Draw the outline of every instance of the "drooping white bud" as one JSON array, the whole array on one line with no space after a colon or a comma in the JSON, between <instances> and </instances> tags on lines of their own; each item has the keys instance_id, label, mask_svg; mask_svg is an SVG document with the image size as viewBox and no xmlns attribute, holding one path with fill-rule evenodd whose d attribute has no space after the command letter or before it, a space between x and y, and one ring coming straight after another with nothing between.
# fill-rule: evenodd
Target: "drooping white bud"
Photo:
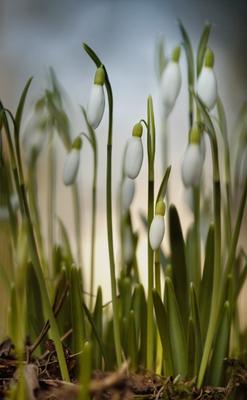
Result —
<instances>
[{"instance_id":1,"label":"drooping white bud","mask_svg":"<svg viewBox=\"0 0 247 400\"><path fill-rule=\"evenodd\" d=\"M71 149L67 155L65 161L63 175L63 181L66 186L71 185L73 184L76 178L78 171L80 163L80 150L82 145L82 141L80 137L77 137L73 143Z\"/></svg>"},{"instance_id":2,"label":"drooping white bud","mask_svg":"<svg viewBox=\"0 0 247 400\"><path fill-rule=\"evenodd\" d=\"M88 121L95 130L98 127L102 119L104 113L105 105L105 98L103 86L105 81L105 75L103 67L99 67L96 72L93 87L92 85L91 92L89 98L87 112Z\"/></svg>"},{"instance_id":3,"label":"drooping white bud","mask_svg":"<svg viewBox=\"0 0 247 400\"><path fill-rule=\"evenodd\" d=\"M168 63L163 72L161 78L161 94L164 106L168 115L170 113L174 106L177 98L180 91L181 85L181 72L179 63L180 53L180 47L178 47L173 50L172 59Z\"/></svg>"},{"instance_id":4,"label":"drooping white bud","mask_svg":"<svg viewBox=\"0 0 247 400\"><path fill-rule=\"evenodd\" d=\"M214 57L213 52L208 48L205 57L205 62L198 79L197 86L197 92L199 97L209 110L213 109L216 103L217 99L217 82L215 74L213 69L214 61Z\"/></svg>"},{"instance_id":5,"label":"drooping white bud","mask_svg":"<svg viewBox=\"0 0 247 400\"><path fill-rule=\"evenodd\" d=\"M158 250L160 246L164 236L165 230L164 213L165 215L165 205L163 201L158 201L157 205L156 206L155 215L151 224L149 232L149 238L150 244L153 250Z\"/></svg>"},{"instance_id":6,"label":"drooping white bud","mask_svg":"<svg viewBox=\"0 0 247 400\"><path fill-rule=\"evenodd\" d=\"M129 208L133 200L135 192L135 181L126 176L125 176L122 184L121 197L121 202L123 210L123 211L127 211Z\"/></svg>"},{"instance_id":7,"label":"drooping white bud","mask_svg":"<svg viewBox=\"0 0 247 400\"><path fill-rule=\"evenodd\" d=\"M200 148L200 144L196 143L190 143L187 147L182 164L181 173L182 171L182 179L185 186L186 187L193 187L198 186L201 178L203 163L203 158L202 153Z\"/></svg>"},{"instance_id":8,"label":"drooping white bud","mask_svg":"<svg viewBox=\"0 0 247 400\"><path fill-rule=\"evenodd\" d=\"M138 175L140 171L142 165L143 159L143 147L141 138L142 132L142 127L141 123L139 123L135 125L133 129L132 136L129 140L127 144L125 155L124 164L124 174L130 178L135 179Z\"/></svg>"}]
</instances>

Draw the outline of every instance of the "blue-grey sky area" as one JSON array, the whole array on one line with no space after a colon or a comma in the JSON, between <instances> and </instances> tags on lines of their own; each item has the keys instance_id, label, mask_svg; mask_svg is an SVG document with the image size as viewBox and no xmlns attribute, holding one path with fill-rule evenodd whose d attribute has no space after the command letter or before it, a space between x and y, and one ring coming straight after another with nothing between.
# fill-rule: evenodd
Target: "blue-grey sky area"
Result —
<instances>
[{"instance_id":1,"label":"blue-grey sky area","mask_svg":"<svg viewBox=\"0 0 247 400\"><path fill-rule=\"evenodd\" d=\"M131 133L131 129L134 123L146 115L146 99L149 94L153 94L157 127L157 143L159 143L160 125L160 103L158 95L158 83L155 71L155 44L158 38L163 36L168 54L181 40L177 22L178 17L182 20L190 35L195 52L204 22L209 21L212 25L212 31L209 42L210 47L215 51L215 70L218 82L219 92L225 104L230 133L234 125L236 115L247 96L247 0L227 0L223 1L211 0L92 0L0 0L0 96L9 108L15 109L19 95L28 77L33 75L34 79L30 93L29 105L45 89L48 67L53 66L59 79L72 101L71 119L75 136L82 128L82 118L78 104L86 104L94 73L94 66L81 47L82 42L87 42L99 54L107 68L113 88L114 98L113 183L115 197L121 169L121 159L125 143ZM186 145L188 129L188 98L186 64L185 56L183 51L181 59L183 86L176 105L169 122L170 138L170 159L172 164L171 185L171 199L181 208L184 203L184 191L180 175L180 164ZM105 152L107 121L106 115L97 133L100 151L99 196L99 218L104 219L105 207L103 190L105 182ZM90 149L85 145L82 155L83 161L79 178L82 183L82 195L86 211L90 204L89 191L92 167ZM134 206L135 210L146 207L146 172L145 167L139 178ZM69 194L61 186L61 194L58 200L60 211L68 224L72 218L68 204ZM105 224L101 223L98 232L98 247L97 258L107 254L107 245L100 238L106 237ZM44 171L41 167L39 192L45 185ZM89 222L90 212L84 214L84 228ZM141 229L141 224L138 217L135 221L135 229ZM157 178L161 178L161 172L158 167ZM58 159L63 162L64 152ZM45 211L45 200L42 204Z\"/></svg>"}]
</instances>

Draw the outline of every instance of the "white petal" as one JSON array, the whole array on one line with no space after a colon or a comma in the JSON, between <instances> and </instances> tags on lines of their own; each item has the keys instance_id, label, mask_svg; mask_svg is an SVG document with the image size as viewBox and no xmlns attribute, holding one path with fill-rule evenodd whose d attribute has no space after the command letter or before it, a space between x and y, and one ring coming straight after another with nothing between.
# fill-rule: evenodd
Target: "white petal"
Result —
<instances>
[{"instance_id":1,"label":"white petal","mask_svg":"<svg viewBox=\"0 0 247 400\"><path fill-rule=\"evenodd\" d=\"M122 206L123 210L126 211L128 210L133 200L135 192L135 181L126 176L124 179L122 186L122 194L121 198Z\"/></svg>"},{"instance_id":2,"label":"white petal","mask_svg":"<svg viewBox=\"0 0 247 400\"><path fill-rule=\"evenodd\" d=\"M105 105L105 99L103 86L95 84L93 84L90 95L88 104L87 113L88 120L94 129L96 129L100 123L102 119L104 111Z\"/></svg>"},{"instance_id":3,"label":"white petal","mask_svg":"<svg viewBox=\"0 0 247 400\"><path fill-rule=\"evenodd\" d=\"M124 174L130 178L135 179L138 175L140 171L142 165L143 159L143 147L141 138L132 136L130 140L128 141L125 155L124 166Z\"/></svg>"},{"instance_id":4,"label":"white petal","mask_svg":"<svg viewBox=\"0 0 247 400\"><path fill-rule=\"evenodd\" d=\"M166 108L167 112L171 111L175 103L179 93L181 86L181 73L179 63L172 61L170 61L163 72L161 79L161 93L163 102Z\"/></svg>"},{"instance_id":5,"label":"white petal","mask_svg":"<svg viewBox=\"0 0 247 400\"><path fill-rule=\"evenodd\" d=\"M165 230L165 228L164 217L160 215L155 215L151 224L149 232L149 238L150 244L153 250L157 250L160 246L164 236Z\"/></svg>"},{"instance_id":6,"label":"white petal","mask_svg":"<svg viewBox=\"0 0 247 400\"><path fill-rule=\"evenodd\" d=\"M186 150L182 164L182 179L185 186L185 187L198 186L201 176L202 172L203 162L204 161L201 152L200 145L196 144L189 144Z\"/></svg>"},{"instance_id":7,"label":"white petal","mask_svg":"<svg viewBox=\"0 0 247 400\"><path fill-rule=\"evenodd\" d=\"M75 180L78 171L80 160L80 152L78 149L72 148L70 152L67 155L64 166L63 176L63 180L65 185L71 185Z\"/></svg>"},{"instance_id":8,"label":"white petal","mask_svg":"<svg viewBox=\"0 0 247 400\"><path fill-rule=\"evenodd\" d=\"M212 68L206 67L204 66L198 79L197 87L197 91L200 98L210 111L213 108L216 102L217 98L217 83L214 71Z\"/></svg>"}]
</instances>

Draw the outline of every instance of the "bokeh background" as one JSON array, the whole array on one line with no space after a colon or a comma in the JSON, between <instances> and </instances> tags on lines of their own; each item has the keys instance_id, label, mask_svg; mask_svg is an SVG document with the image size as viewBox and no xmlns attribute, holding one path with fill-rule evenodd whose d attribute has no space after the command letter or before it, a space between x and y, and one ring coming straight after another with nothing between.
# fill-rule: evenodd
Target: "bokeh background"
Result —
<instances>
[{"instance_id":1,"label":"bokeh background","mask_svg":"<svg viewBox=\"0 0 247 400\"><path fill-rule=\"evenodd\" d=\"M155 70L155 46L159 37L164 37L166 51L170 54L173 47L181 41L176 18L181 19L189 32L195 51L204 22L209 21L212 25L212 31L209 43L215 54L216 63L215 67L220 93L226 108L229 127L229 132L233 135L238 112L247 95L247 4L245 0L225 1L203 0L69 0L0 0L0 96L8 108L15 109L20 94L25 82L30 75L34 76L27 109L31 106L47 85L48 67L52 66L70 99L72 105L68 109L75 137L85 126L78 104L86 105L94 73L94 66L82 49L81 42L87 42L99 55L107 67L114 93L113 188L116 253L117 257L117 235L116 214L117 190L121 173L121 161L125 143L131 133L132 125L141 118L145 117L147 95L152 94L154 98L158 144L160 132L161 108L158 93L158 82ZM170 183L171 199L178 207L183 220L184 232L192 216L186 202L180 174L180 163L186 144L188 125L186 75L186 65L184 53L181 60L183 79L183 87L169 122L170 146L170 158L172 165L172 171ZM97 131L100 152L97 243L96 268L97 282L105 287L106 300L110 298L105 216L105 169L107 116ZM92 176L92 160L90 148L85 144L82 154L82 164L80 173L83 234L82 252L85 266L89 265L90 199L90 187ZM70 232L71 241L74 241L73 222L70 190L63 187L61 179L64 152L58 147L61 172L58 176L58 213L64 221ZM137 191L133 206L136 216L134 220L135 230L142 231L139 212L146 209L146 164L137 182ZM47 213L46 190L47 177L46 170L46 160L44 156L39 165L38 187L42 212L45 220ZM139 252L144 279L146 279L146 238L139 244ZM157 183L161 177L160 152L157 148ZM246 236L242 232L242 243ZM211 174L208 167L205 174Z\"/></svg>"}]
</instances>

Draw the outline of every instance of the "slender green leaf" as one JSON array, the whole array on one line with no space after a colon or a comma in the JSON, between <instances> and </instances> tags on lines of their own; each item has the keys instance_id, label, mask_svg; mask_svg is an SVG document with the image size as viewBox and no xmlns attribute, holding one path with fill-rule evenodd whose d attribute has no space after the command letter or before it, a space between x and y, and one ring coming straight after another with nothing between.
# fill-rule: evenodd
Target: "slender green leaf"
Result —
<instances>
[{"instance_id":1,"label":"slender green leaf","mask_svg":"<svg viewBox=\"0 0 247 400\"><path fill-rule=\"evenodd\" d=\"M122 318L128 318L128 317L130 311L132 298L132 287L130 278L126 278L128 277L119 280L120 305L121 313L121 315Z\"/></svg>"},{"instance_id":2,"label":"slender green leaf","mask_svg":"<svg viewBox=\"0 0 247 400\"><path fill-rule=\"evenodd\" d=\"M127 334L128 340L127 342L128 346L128 357L130 360L130 370L132 371L136 371L137 367L137 355L138 357L137 348L136 332L135 319L135 314L133 310L132 309L129 313L128 320L128 330Z\"/></svg>"},{"instance_id":3,"label":"slender green leaf","mask_svg":"<svg viewBox=\"0 0 247 400\"><path fill-rule=\"evenodd\" d=\"M80 394L79 392L78 400L88 400L90 399L89 390L89 386L91 378L92 368L92 357L93 351L92 344L88 341L84 343L82 353L80 359L80 378L79 380L81 385Z\"/></svg>"},{"instance_id":4,"label":"slender green leaf","mask_svg":"<svg viewBox=\"0 0 247 400\"><path fill-rule=\"evenodd\" d=\"M172 166L168 166L163 177L158 193L156 201L156 204L159 200L163 200L165 196L167 188L168 180L170 175L171 167Z\"/></svg>"},{"instance_id":5,"label":"slender green leaf","mask_svg":"<svg viewBox=\"0 0 247 400\"><path fill-rule=\"evenodd\" d=\"M24 107L27 94L31 83L33 78L31 78L33 77L29 78L24 88L20 98L16 113L15 118L16 132L19 134L22 117Z\"/></svg>"},{"instance_id":6,"label":"slender green leaf","mask_svg":"<svg viewBox=\"0 0 247 400\"><path fill-rule=\"evenodd\" d=\"M201 70L203 66L204 58L208 43L208 41L211 29L211 25L207 23L206 23L202 32L198 47L197 56L197 77L199 77Z\"/></svg>"},{"instance_id":7,"label":"slender green leaf","mask_svg":"<svg viewBox=\"0 0 247 400\"><path fill-rule=\"evenodd\" d=\"M142 284L137 284L134 291L132 298L132 308L135 314L136 326L137 342L139 346L139 365L146 366L146 359L147 337L147 306L144 288Z\"/></svg>"},{"instance_id":8,"label":"slender green leaf","mask_svg":"<svg viewBox=\"0 0 247 400\"><path fill-rule=\"evenodd\" d=\"M6 271L6 269L0 262L0 281L1 287L3 287L6 291L9 296L11 292L11 284L10 280Z\"/></svg>"},{"instance_id":9,"label":"slender green leaf","mask_svg":"<svg viewBox=\"0 0 247 400\"><path fill-rule=\"evenodd\" d=\"M176 375L180 374L181 376L185 377L187 373L188 363L187 349L185 333L184 329L181 315L176 296L172 282L170 278L166 278L165 283L166 290L165 288L167 311L167 318L168 322L170 339L171 347L171 354L173 362L174 371Z\"/></svg>"},{"instance_id":10,"label":"slender green leaf","mask_svg":"<svg viewBox=\"0 0 247 400\"><path fill-rule=\"evenodd\" d=\"M200 288L199 301L199 305L201 318L202 336L204 340L206 335L207 330L211 306L211 302L213 285L213 279L214 257L214 228L212 224L209 228L205 248L205 258L203 270L203 274Z\"/></svg>"},{"instance_id":11,"label":"slender green leaf","mask_svg":"<svg viewBox=\"0 0 247 400\"><path fill-rule=\"evenodd\" d=\"M224 359L228 354L229 341L230 329L230 305L227 300L224 305L224 309L219 327L217 330L216 340L213 352L213 354L209 369L208 380L209 384L213 386L220 386L222 382L222 377L224 365L223 364Z\"/></svg>"},{"instance_id":12,"label":"slender green leaf","mask_svg":"<svg viewBox=\"0 0 247 400\"><path fill-rule=\"evenodd\" d=\"M175 292L179 307L183 320L184 328L188 327L187 326L188 316L188 303L189 293L187 273L185 254L185 248L181 225L178 213L175 206L171 205L169 209L169 233L170 237L171 259L172 269L173 283Z\"/></svg>"},{"instance_id":13,"label":"slender green leaf","mask_svg":"<svg viewBox=\"0 0 247 400\"><path fill-rule=\"evenodd\" d=\"M166 309L156 289L153 289L153 298L155 314L159 333L163 350L164 357L165 373L166 376L170 376L174 375L175 370L174 370L173 366L171 350L170 336L169 327L169 323Z\"/></svg>"},{"instance_id":14,"label":"slender green leaf","mask_svg":"<svg viewBox=\"0 0 247 400\"><path fill-rule=\"evenodd\" d=\"M92 318L95 325L96 332L96 336L94 332L94 334L96 337L92 336L93 346L93 347L94 368L98 369L102 369L102 349L104 354L104 345L101 338L103 337L103 320L102 299L102 291L101 287L98 287L96 300L93 314ZM100 337L98 339L97 336L98 336ZM100 340L100 345L99 343Z\"/></svg>"},{"instance_id":15,"label":"slender green leaf","mask_svg":"<svg viewBox=\"0 0 247 400\"><path fill-rule=\"evenodd\" d=\"M110 364L109 361L108 352L106 352L105 347L102 340L101 334L102 324L102 319L100 322L100 312L97 308L97 320L94 319L85 303L83 301L83 308L86 316L92 328L92 331L100 349L105 363L106 368L108 368ZM100 300L98 300L99 302L98 304L100 305Z\"/></svg>"},{"instance_id":16,"label":"slender green leaf","mask_svg":"<svg viewBox=\"0 0 247 400\"><path fill-rule=\"evenodd\" d=\"M194 366L194 371L197 371L199 367L201 359L202 353L202 342L201 325L199 309L196 292L195 293L195 288L193 283L191 281L190 288L190 311L194 326L195 338L195 344L194 361L195 365Z\"/></svg>"},{"instance_id":17,"label":"slender green leaf","mask_svg":"<svg viewBox=\"0 0 247 400\"><path fill-rule=\"evenodd\" d=\"M80 270L72 266L71 271L70 287L71 301L71 307L72 327L73 331L72 342L72 352L77 353L81 351L83 347L83 342L85 339L85 324L83 308L82 289L80 274Z\"/></svg>"},{"instance_id":18,"label":"slender green leaf","mask_svg":"<svg viewBox=\"0 0 247 400\"><path fill-rule=\"evenodd\" d=\"M194 60L193 51L190 39L188 34L185 28L180 20L179 19L178 24L183 40L183 45L185 49L188 66L188 82L190 87L194 87L194 78L195 74L194 69Z\"/></svg>"}]
</instances>

